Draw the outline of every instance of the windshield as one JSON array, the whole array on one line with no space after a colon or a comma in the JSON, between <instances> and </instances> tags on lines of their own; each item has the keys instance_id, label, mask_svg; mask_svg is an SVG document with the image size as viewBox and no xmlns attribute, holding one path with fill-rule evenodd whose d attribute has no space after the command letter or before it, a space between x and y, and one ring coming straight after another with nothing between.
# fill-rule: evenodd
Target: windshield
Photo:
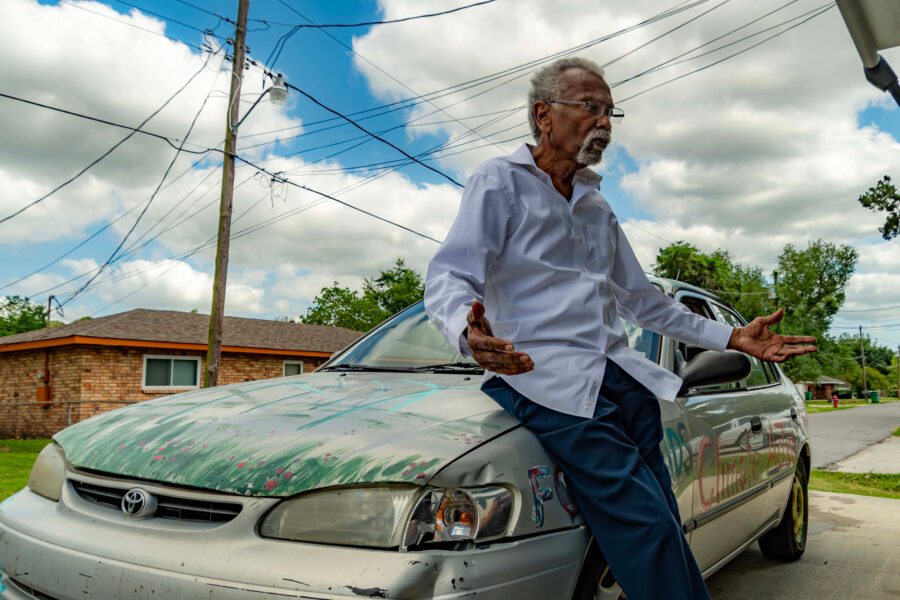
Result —
<instances>
[{"instance_id":1,"label":"windshield","mask_svg":"<svg viewBox=\"0 0 900 600\"><path fill-rule=\"evenodd\" d=\"M472 358L463 356L455 352L447 341L426 316L424 303L420 302L385 322L323 368L358 368L365 367L374 369L399 370L418 369L432 367L480 369ZM629 339L629 346L653 362L657 361L661 337L654 332L643 329L631 323L624 322L625 331Z\"/></svg>"},{"instance_id":2,"label":"windshield","mask_svg":"<svg viewBox=\"0 0 900 600\"><path fill-rule=\"evenodd\" d=\"M327 368L343 365L364 366L380 368L414 368L440 364L465 363L471 364L472 368L477 368L477 364L472 359L456 353L435 326L428 320L423 303L419 302L381 325L332 362L328 363Z\"/></svg>"}]
</instances>

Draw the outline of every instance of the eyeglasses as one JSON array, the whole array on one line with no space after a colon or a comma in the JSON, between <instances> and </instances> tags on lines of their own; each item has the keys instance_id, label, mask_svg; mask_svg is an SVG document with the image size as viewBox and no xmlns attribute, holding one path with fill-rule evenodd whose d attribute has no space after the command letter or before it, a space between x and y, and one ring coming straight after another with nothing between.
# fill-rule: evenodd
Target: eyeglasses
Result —
<instances>
[{"instance_id":1,"label":"eyeglasses","mask_svg":"<svg viewBox=\"0 0 900 600\"><path fill-rule=\"evenodd\" d=\"M544 101L550 104L582 105L586 107L588 113L592 116L600 115L602 110L604 114L608 117L611 124L615 124L621 122L625 115L624 111L620 108L616 107L611 108L607 108L601 104L593 101L573 101L552 99Z\"/></svg>"}]
</instances>

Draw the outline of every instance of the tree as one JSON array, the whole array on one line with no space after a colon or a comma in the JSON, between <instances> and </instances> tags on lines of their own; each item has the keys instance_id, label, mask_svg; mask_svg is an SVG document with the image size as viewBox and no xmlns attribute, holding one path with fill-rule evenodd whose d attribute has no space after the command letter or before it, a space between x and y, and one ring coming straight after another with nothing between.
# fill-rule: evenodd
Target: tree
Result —
<instances>
[{"instance_id":1,"label":"tree","mask_svg":"<svg viewBox=\"0 0 900 600\"><path fill-rule=\"evenodd\" d=\"M891 182L890 176L886 175L875 185L857 199L865 207L876 212L883 211L887 213L885 224L879 230L886 241L900 235L900 197L895 186Z\"/></svg>"},{"instance_id":2,"label":"tree","mask_svg":"<svg viewBox=\"0 0 900 600\"><path fill-rule=\"evenodd\" d=\"M421 300L424 295L424 283L421 276L413 270L406 267L403 259L399 258L395 262L395 266L390 270L382 271L379 277L374 280L366 279L363 294L374 299L378 306L389 315L394 314Z\"/></svg>"},{"instance_id":3,"label":"tree","mask_svg":"<svg viewBox=\"0 0 900 600\"><path fill-rule=\"evenodd\" d=\"M712 291L731 303L748 320L772 312L773 308L768 298L768 289L762 269L758 267L747 267L734 262L727 251L718 249L708 254L683 241L678 241L665 248L660 248L654 268L654 275L674 279Z\"/></svg>"},{"instance_id":4,"label":"tree","mask_svg":"<svg viewBox=\"0 0 900 600\"><path fill-rule=\"evenodd\" d=\"M46 327L47 312L45 307L31 302L27 299L16 295L7 297L0 305L0 336L12 335Z\"/></svg>"},{"instance_id":5,"label":"tree","mask_svg":"<svg viewBox=\"0 0 900 600\"><path fill-rule=\"evenodd\" d=\"M854 248L843 244L839 245L821 240L816 240L809 243L805 250L799 250L791 244L786 244L778 260L777 271L779 275L779 282L776 291L785 308L785 317L782 323L782 330L797 334L820 335L830 326L832 318L844 302L846 288L855 269L858 253Z\"/></svg>"},{"instance_id":6,"label":"tree","mask_svg":"<svg viewBox=\"0 0 900 600\"><path fill-rule=\"evenodd\" d=\"M376 279L366 278L362 292L358 292L334 282L332 286L322 289L307 312L300 320L304 323L346 327L358 331L367 331L390 316L422 299L424 294L424 282L419 274L405 266L404 260L398 258L393 268L382 271Z\"/></svg>"},{"instance_id":7,"label":"tree","mask_svg":"<svg viewBox=\"0 0 900 600\"><path fill-rule=\"evenodd\" d=\"M357 331L367 331L386 318L388 314L377 305L373 298L341 286L335 281L331 287L322 288L319 295L315 298L313 304L301 319L302 323L343 327Z\"/></svg>"}]
</instances>

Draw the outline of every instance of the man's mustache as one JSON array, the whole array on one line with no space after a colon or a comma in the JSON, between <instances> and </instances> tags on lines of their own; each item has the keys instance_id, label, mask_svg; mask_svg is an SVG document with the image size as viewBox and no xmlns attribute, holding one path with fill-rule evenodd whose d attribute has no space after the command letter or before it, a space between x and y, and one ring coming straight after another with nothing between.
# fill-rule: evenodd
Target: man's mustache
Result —
<instances>
[{"instance_id":1,"label":"man's mustache","mask_svg":"<svg viewBox=\"0 0 900 600\"><path fill-rule=\"evenodd\" d=\"M584 146L587 146L595 140L600 140L608 144L610 143L611 139L611 134L608 130L604 129L598 129L589 133L586 137L583 143Z\"/></svg>"}]
</instances>

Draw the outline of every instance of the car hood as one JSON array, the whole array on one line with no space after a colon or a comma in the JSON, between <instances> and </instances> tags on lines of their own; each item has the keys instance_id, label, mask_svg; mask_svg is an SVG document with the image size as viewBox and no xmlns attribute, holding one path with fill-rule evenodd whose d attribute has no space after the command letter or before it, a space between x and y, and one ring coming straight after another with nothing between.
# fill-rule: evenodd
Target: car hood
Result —
<instances>
[{"instance_id":1,"label":"car hood","mask_svg":"<svg viewBox=\"0 0 900 600\"><path fill-rule=\"evenodd\" d=\"M327 372L211 388L148 401L100 415L63 430L54 436L72 466L124 476L246 495L287 496L317 488L342 484L388 482L426 483L444 465L518 423L479 389L478 379L456 375Z\"/></svg>"}]
</instances>

